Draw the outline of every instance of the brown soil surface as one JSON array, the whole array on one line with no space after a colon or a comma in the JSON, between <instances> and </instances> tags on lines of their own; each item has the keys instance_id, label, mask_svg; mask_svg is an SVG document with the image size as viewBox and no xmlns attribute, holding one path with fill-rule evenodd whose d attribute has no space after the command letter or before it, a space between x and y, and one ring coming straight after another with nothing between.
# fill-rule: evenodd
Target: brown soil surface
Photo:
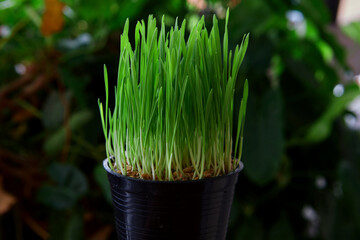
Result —
<instances>
[{"instance_id":1,"label":"brown soil surface","mask_svg":"<svg viewBox=\"0 0 360 240\"><path fill-rule=\"evenodd\" d=\"M175 171L173 171L173 180L176 181L180 181L197 180L200 178L196 177L193 180L194 172L194 168L192 167L187 167L182 170L183 173L178 173ZM132 171L130 166L127 166L127 174L125 174L129 177L142 179L151 180L153 179L151 175L146 173L141 174L137 171ZM207 170L203 173L204 178L210 178L215 177L215 172L213 168L211 168ZM117 170L118 173L122 174L121 170ZM158 180L157 176L154 180ZM166 181L169 179L163 179Z\"/></svg>"}]
</instances>

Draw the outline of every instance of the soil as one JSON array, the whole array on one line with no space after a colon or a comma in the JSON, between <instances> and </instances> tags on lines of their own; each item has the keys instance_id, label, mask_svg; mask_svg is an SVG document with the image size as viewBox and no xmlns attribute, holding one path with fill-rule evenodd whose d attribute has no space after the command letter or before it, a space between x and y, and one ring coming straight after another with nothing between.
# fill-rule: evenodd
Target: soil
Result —
<instances>
[{"instance_id":1,"label":"soil","mask_svg":"<svg viewBox=\"0 0 360 240\"><path fill-rule=\"evenodd\" d=\"M174 182L175 181L181 181L196 180L200 179L197 177L193 178L194 174L194 168L192 167L187 167L182 170L183 174L182 173L178 173L175 171L172 172ZM125 174L129 177L143 179L147 180L151 180L153 179L151 175L146 173L141 174L137 171L132 171L131 167L127 165L127 174ZM215 177L215 172L213 168L207 169L209 170L204 171L204 178L210 178ZM118 173L122 174L121 170L117 170ZM155 180L159 180L156 176ZM165 178L164 180L166 181L169 179Z\"/></svg>"}]
</instances>

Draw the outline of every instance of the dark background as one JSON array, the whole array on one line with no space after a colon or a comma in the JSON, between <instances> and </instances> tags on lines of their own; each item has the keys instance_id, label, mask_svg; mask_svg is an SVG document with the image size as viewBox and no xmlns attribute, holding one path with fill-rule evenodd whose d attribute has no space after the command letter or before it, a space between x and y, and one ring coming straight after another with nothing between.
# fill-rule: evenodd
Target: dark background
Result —
<instances>
[{"instance_id":1,"label":"dark background","mask_svg":"<svg viewBox=\"0 0 360 240\"><path fill-rule=\"evenodd\" d=\"M271 0L193 1L173 0L154 1L148 0L63 0L6 0L0 2L0 239L115 239L111 202L107 180L101 164L106 155L97 103L98 98L104 99L103 64L110 70L111 83L115 83L119 52L119 37L126 18L130 19L131 30L139 19L146 19L150 12L159 18L164 14L167 26L173 24L176 17L187 19L189 28L204 13L209 21L214 13L223 19L226 8L230 6L229 40L231 48L241 42L243 34L250 32L250 45L238 78L249 78L250 90L245 135L244 170L240 176L234 201L227 239L261 240L304 239L360 239L360 171L359 104L349 105L360 93L354 77L358 64L349 57L358 51L360 42L360 25L356 22L344 27L335 26L337 2L317 0Z\"/></svg>"}]
</instances>

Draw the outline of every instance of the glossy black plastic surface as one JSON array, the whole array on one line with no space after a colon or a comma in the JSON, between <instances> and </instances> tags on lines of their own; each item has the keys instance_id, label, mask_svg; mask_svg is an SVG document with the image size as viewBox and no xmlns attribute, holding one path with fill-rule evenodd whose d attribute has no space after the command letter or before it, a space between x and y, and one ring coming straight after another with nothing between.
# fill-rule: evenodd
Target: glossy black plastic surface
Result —
<instances>
[{"instance_id":1,"label":"glossy black plastic surface","mask_svg":"<svg viewBox=\"0 0 360 240\"><path fill-rule=\"evenodd\" d=\"M220 240L225 239L231 206L233 198L235 185L241 168L240 167L235 171L224 176L201 180L191 181L156 181L144 180L126 177L111 170L108 165L108 161L104 160L103 165L106 170L111 187L113 204L114 204L115 216L117 235L119 240L160 240L193 239Z\"/></svg>"}]
</instances>

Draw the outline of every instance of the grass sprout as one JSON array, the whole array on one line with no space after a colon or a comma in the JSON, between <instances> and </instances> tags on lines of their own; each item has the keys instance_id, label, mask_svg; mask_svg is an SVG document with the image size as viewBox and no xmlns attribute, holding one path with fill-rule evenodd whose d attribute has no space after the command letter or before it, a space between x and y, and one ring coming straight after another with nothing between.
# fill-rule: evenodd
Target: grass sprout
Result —
<instances>
[{"instance_id":1,"label":"grass sprout","mask_svg":"<svg viewBox=\"0 0 360 240\"><path fill-rule=\"evenodd\" d=\"M144 19L135 26L135 46L131 46L129 39L129 20L126 21L120 41L120 55L117 80L115 88L115 106L113 110L109 110L109 87L107 69L104 65L104 72L106 96L105 107L102 102L98 101L106 145L107 159L113 158L114 162L109 160L110 167L126 176L128 170L151 176L155 180L174 180L174 174L184 174L184 168L193 167L192 179L202 179L206 170L213 169L214 176L225 174L235 169L238 165L241 158L248 88L248 80L242 80L243 92L237 124L233 124L234 100L235 87L240 66L244 58L250 35L244 35L241 45L236 47L234 51L228 50L228 29L229 9L226 14L224 38L221 44L217 18L213 15L213 25L210 32L206 29L204 16L191 31L188 37L185 36L186 20L179 25L177 20L170 30L166 31L163 16L160 28L158 28L156 19L150 14L146 25ZM236 137L235 144L231 137L235 126Z\"/></svg>"}]
</instances>

